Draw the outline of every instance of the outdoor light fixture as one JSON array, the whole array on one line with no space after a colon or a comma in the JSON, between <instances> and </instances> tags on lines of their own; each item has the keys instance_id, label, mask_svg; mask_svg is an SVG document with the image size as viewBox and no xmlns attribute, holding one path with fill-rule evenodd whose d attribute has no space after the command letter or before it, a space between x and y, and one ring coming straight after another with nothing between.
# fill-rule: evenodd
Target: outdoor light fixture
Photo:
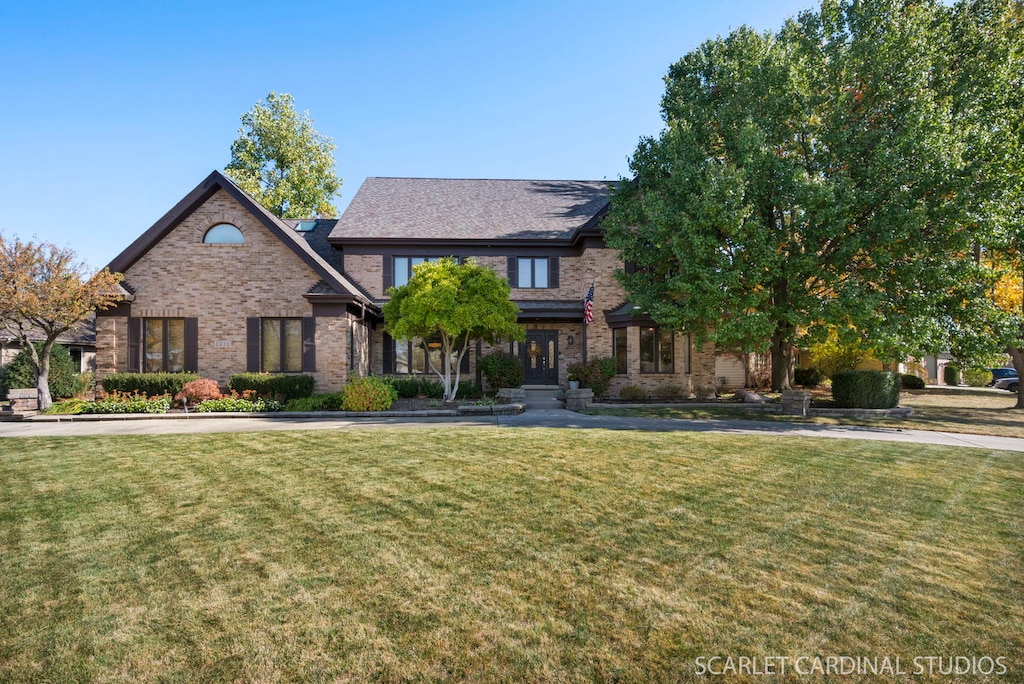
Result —
<instances>
[{"instance_id":1,"label":"outdoor light fixture","mask_svg":"<svg viewBox=\"0 0 1024 684\"><path fill-rule=\"evenodd\" d=\"M571 345L574 343L574 338L572 334L568 335L567 340L568 344Z\"/></svg>"}]
</instances>

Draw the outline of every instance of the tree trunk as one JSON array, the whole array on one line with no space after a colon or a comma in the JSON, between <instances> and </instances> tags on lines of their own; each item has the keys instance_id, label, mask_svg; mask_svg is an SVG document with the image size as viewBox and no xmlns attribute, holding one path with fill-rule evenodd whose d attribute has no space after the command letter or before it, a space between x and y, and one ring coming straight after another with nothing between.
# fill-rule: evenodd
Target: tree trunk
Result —
<instances>
[{"instance_id":1,"label":"tree trunk","mask_svg":"<svg viewBox=\"0 0 1024 684\"><path fill-rule=\"evenodd\" d=\"M779 325L772 337L771 353L772 369L772 390L778 392L792 389L793 377L793 344L795 336L795 327L787 325Z\"/></svg>"},{"instance_id":2,"label":"tree trunk","mask_svg":"<svg viewBox=\"0 0 1024 684\"><path fill-rule=\"evenodd\" d=\"M1021 376L1021 373L1024 372L1024 352L1020 347L1014 346L1009 346L1006 351L1012 358L1014 368L1017 370L1018 380ZM1024 394L1018 386L1017 399L1014 409L1024 409Z\"/></svg>"},{"instance_id":3,"label":"tree trunk","mask_svg":"<svg viewBox=\"0 0 1024 684\"><path fill-rule=\"evenodd\" d=\"M44 344L43 348L39 354L38 365L37 386L39 410L44 411L52 405L52 398L48 380L50 369L50 353L52 350L53 343Z\"/></svg>"}]
</instances>

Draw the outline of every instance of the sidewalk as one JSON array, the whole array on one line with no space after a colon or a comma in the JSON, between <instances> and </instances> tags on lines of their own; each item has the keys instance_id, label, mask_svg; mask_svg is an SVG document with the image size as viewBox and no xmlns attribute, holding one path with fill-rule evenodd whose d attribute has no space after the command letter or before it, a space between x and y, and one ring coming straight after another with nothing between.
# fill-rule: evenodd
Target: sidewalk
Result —
<instances>
[{"instance_id":1,"label":"sidewalk","mask_svg":"<svg viewBox=\"0 0 1024 684\"><path fill-rule=\"evenodd\" d=\"M145 435L296 430L316 430L397 429L411 427L497 427L513 429L536 428L699 432L788 437L810 437L929 444L1024 452L1024 439L981 435L853 426L832 426L795 423L736 420L699 420L632 418L587 415L556 408L530 408L517 415L443 417L415 416L369 418L317 417L249 417L185 418L174 420L146 419L80 422L46 422L28 421L0 423L0 439L7 437L74 437L104 435Z\"/></svg>"}]
</instances>

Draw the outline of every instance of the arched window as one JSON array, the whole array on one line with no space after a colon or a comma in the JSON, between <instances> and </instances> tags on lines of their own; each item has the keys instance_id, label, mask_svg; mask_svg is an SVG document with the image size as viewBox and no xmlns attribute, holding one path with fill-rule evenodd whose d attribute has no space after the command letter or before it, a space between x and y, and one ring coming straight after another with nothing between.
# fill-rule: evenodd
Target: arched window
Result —
<instances>
[{"instance_id":1,"label":"arched window","mask_svg":"<svg viewBox=\"0 0 1024 684\"><path fill-rule=\"evenodd\" d=\"M203 243L210 244L244 244L244 237L241 231L234 225L227 223L220 223L210 228L205 234L203 238Z\"/></svg>"}]
</instances>

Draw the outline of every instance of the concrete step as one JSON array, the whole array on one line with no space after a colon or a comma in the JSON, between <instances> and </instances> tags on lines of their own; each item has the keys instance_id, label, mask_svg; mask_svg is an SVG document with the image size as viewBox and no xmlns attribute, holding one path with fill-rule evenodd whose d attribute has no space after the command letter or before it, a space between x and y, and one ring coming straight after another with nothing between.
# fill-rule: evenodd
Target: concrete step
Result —
<instances>
[{"instance_id":1,"label":"concrete step","mask_svg":"<svg viewBox=\"0 0 1024 684\"><path fill-rule=\"evenodd\" d=\"M564 408L564 394L561 388L556 385L525 385L521 388L526 392L526 405L528 409L540 410L547 409L559 409Z\"/></svg>"}]
</instances>

